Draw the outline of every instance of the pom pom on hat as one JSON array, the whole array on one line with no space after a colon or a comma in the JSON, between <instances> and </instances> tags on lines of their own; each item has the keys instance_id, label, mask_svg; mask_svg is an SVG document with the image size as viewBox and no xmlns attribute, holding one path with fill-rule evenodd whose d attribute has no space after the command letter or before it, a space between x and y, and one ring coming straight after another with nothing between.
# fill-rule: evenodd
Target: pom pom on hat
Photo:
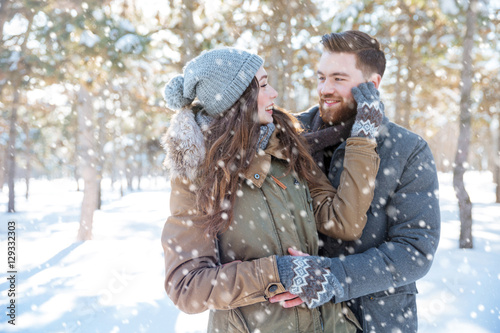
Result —
<instances>
[{"instance_id":1,"label":"pom pom on hat","mask_svg":"<svg viewBox=\"0 0 500 333\"><path fill-rule=\"evenodd\" d=\"M193 102L194 98L193 99L184 97L184 79L183 75L177 75L168 82L165 87L164 94L165 99L168 107L174 110L179 110L183 107Z\"/></svg>"}]
</instances>

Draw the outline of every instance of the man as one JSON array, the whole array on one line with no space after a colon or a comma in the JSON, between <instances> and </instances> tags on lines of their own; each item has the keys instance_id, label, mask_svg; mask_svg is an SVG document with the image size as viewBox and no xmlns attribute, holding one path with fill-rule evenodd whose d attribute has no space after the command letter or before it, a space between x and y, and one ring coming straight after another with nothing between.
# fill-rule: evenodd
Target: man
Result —
<instances>
[{"instance_id":1,"label":"man","mask_svg":"<svg viewBox=\"0 0 500 333\"><path fill-rule=\"evenodd\" d=\"M333 302L347 301L361 324L364 332L417 332L416 289L415 281L423 277L429 270L439 241L440 225L440 215L438 199L438 180L432 154L426 142L419 136L391 122L385 116L376 136L377 148L381 161L375 184L375 195L371 206L367 213L367 223L360 240L345 242L320 235L323 245L320 255L331 258L330 270L343 286L345 293L341 296L336 295ZM378 41L359 31L347 31L342 33L327 34L321 39L324 49L318 68L318 83L319 105L299 114L298 118L307 132L306 137L310 144L313 156L335 187L340 186L346 140L350 133L357 112L383 111L378 91L385 68L385 57ZM293 306L298 303L297 299L286 301L284 306ZM368 91L371 100L365 100ZM280 300L287 300L283 294ZM273 301L279 300L279 294Z\"/></svg>"}]
</instances>

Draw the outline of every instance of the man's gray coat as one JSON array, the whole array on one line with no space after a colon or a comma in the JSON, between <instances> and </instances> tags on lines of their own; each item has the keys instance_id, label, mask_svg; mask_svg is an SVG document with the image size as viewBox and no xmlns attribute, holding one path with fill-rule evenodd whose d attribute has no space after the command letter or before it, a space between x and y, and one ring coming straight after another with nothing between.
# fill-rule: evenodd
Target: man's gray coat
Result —
<instances>
[{"instance_id":1,"label":"man's gray coat","mask_svg":"<svg viewBox=\"0 0 500 333\"><path fill-rule=\"evenodd\" d=\"M417 332L418 324L416 306L416 298L417 290L415 281L421 278L429 271L439 241L440 229L440 217L437 174L432 154L426 142L419 136L391 122L385 117L377 138L377 150L381 159L379 171L376 180L374 199L367 213L368 220L362 236L358 241L345 242L323 236L324 245L320 255L336 258L332 269L334 274L343 284L346 292L343 297L336 298L335 302L348 301L363 326L363 332ZM327 175L335 188L339 186L345 150L345 141L334 151ZM306 131L311 131L311 124L318 110L317 106L296 116Z\"/></svg>"}]
</instances>

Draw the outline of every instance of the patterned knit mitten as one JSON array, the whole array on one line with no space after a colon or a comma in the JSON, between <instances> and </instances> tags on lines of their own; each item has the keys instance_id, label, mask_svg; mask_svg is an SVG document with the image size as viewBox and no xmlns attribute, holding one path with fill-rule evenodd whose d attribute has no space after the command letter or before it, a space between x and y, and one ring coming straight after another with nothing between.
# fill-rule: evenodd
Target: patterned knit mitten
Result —
<instances>
[{"instance_id":1,"label":"patterned knit mitten","mask_svg":"<svg viewBox=\"0 0 500 333\"><path fill-rule=\"evenodd\" d=\"M329 267L330 262L329 258L314 256L301 257L295 256L278 256L277 261L278 269L281 282L287 291L300 297L306 304L310 308L315 308L329 301L335 296L343 296L344 290L337 278L330 272Z\"/></svg>"},{"instance_id":2,"label":"patterned knit mitten","mask_svg":"<svg viewBox=\"0 0 500 333\"><path fill-rule=\"evenodd\" d=\"M361 83L358 87L353 87L351 91L355 100L357 103L357 113L355 121L351 131L351 136L356 137L362 137L375 138L384 116L384 106L380 99L380 94L373 83L373 82Z\"/></svg>"}]
</instances>

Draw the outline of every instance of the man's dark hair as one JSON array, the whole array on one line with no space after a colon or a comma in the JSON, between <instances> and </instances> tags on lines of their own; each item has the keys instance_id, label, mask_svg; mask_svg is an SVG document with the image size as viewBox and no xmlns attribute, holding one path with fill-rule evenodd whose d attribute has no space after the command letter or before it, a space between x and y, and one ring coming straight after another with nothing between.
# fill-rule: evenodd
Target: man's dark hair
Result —
<instances>
[{"instance_id":1,"label":"man's dark hair","mask_svg":"<svg viewBox=\"0 0 500 333\"><path fill-rule=\"evenodd\" d=\"M382 77L384 73L386 65L385 53L381 49L381 45L376 39L371 37L367 34L359 31L351 30L345 32L325 34L322 38L322 43L326 51L332 53L348 53L356 55L356 67L362 71L365 76L367 76L373 73L377 73Z\"/></svg>"}]
</instances>

